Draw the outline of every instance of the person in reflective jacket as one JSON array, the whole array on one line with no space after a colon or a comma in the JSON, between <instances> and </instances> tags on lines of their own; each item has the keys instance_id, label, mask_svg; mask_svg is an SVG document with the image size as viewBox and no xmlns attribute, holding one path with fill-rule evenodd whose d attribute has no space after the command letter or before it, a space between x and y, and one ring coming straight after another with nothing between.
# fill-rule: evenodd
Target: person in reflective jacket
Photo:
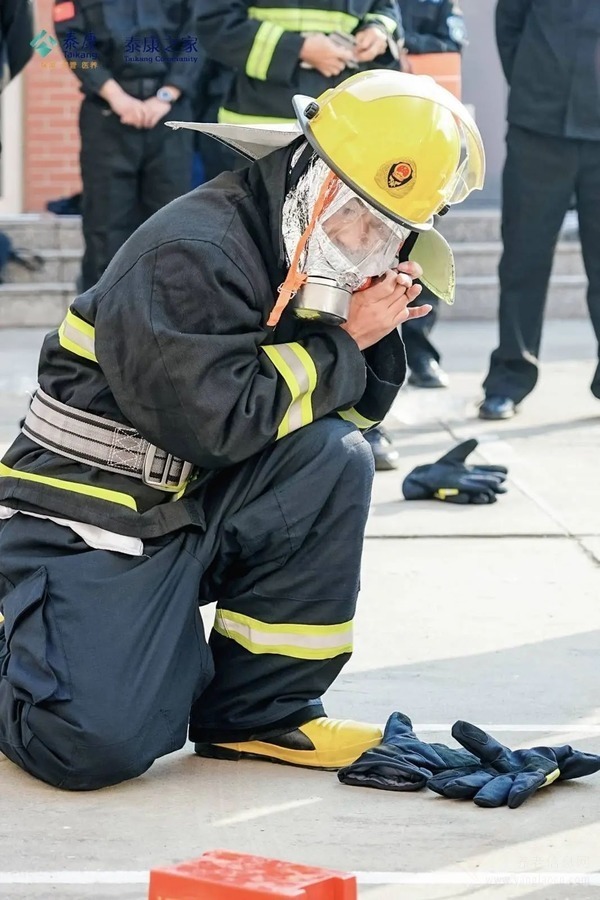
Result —
<instances>
[{"instance_id":1,"label":"person in reflective jacket","mask_svg":"<svg viewBox=\"0 0 600 900\"><path fill-rule=\"evenodd\" d=\"M361 554L373 472L372 455L360 432L385 416L405 377L405 355L397 325L422 312L409 310L429 255L434 272L451 269L447 246L430 227L437 208L462 200L461 185L481 186L484 158L478 131L460 103L432 82L394 71L356 75L321 99L297 97L298 128L275 130L201 124L256 159L246 168L222 175L160 210L129 238L95 286L75 299L61 327L45 337L39 364L39 385L21 431L0 464L0 749L13 762L52 785L73 790L94 789L140 775L159 757L182 747L188 733L199 756L252 757L335 770L381 740L378 726L327 717L321 698L350 657ZM215 601L216 611L209 642L205 639L199 607ZM408 235L415 252L399 263ZM415 127L394 126L410 114Z\"/></svg>"}]
</instances>

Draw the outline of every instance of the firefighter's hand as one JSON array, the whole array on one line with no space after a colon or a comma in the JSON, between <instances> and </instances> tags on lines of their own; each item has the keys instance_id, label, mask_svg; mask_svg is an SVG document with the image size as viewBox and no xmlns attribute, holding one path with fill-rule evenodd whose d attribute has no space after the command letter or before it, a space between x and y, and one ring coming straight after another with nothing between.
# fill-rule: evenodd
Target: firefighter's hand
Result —
<instances>
[{"instance_id":1,"label":"firefighter's hand","mask_svg":"<svg viewBox=\"0 0 600 900\"><path fill-rule=\"evenodd\" d=\"M144 111L144 127L148 129L153 128L164 118L170 113L172 107L170 103L161 100L154 96L143 101Z\"/></svg>"},{"instance_id":2,"label":"firefighter's hand","mask_svg":"<svg viewBox=\"0 0 600 900\"><path fill-rule=\"evenodd\" d=\"M377 26L372 26L361 30L356 34L355 53L356 61L360 63L370 62L379 56L385 53L388 47L388 42L386 36L381 28Z\"/></svg>"},{"instance_id":3,"label":"firefighter's hand","mask_svg":"<svg viewBox=\"0 0 600 900\"><path fill-rule=\"evenodd\" d=\"M346 63L355 59L352 49L338 45L325 34L316 33L306 36L300 52L300 60L317 70L326 77L338 76L346 67Z\"/></svg>"},{"instance_id":4,"label":"firefighter's hand","mask_svg":"<svg viewBox=\"0 0 600 900\"><path fill-rule=\"evenodd\" d=\"M144 102L122 91L121 93L117 94L108 101L113 111L119 118L121 123L125 125L129 125L136 128L143 128L145 119Z\"/></svg>"},{"instance_id":5,"label":"firefighter's hand","mask_svg":"<svg viewBox=\"0 0 600 900\"><path fill-rule=\"evenodd\" d=\"M390 270L376 280L366 289L353 294L347 322L339 327L348 332L358 345L359 349L363 350L376 343L408 319L420 317L429 313L433 307L426 304L420 307L406 308L421 292L421 286L412 283L422 275L422 270L418 264L409 261L399 265L396 270Z\"/></svg>"}]
</instances>

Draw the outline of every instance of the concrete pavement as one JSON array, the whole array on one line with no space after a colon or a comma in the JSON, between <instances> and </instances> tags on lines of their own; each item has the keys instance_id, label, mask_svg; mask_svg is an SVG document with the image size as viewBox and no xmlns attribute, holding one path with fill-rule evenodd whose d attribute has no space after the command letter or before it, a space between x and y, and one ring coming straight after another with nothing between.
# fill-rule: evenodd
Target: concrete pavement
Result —
<instances>
[{"instance_id":1,"label":"concrete pavement","mask_svg":"<svg viewBox=\"0 0 600 900\"><path fill-rule=\"evenodd\" d=\"M445 320L435 334L453 383L447 391L404 390L387 423L401 450L401 471L377 474L364 557L364 578L357 623L355 656L327 697L329 714L383 722L394 708L410 714L424 740L449 742L450 723L461 717L487 728L510 746L571 743L589 752L600 752L600 581L600 478L597 471L600 436L600 403L588 393L596 354L587 321L547 322L541 383L513 420L488 424L475 418L480 382L495 335L494 324ZM461 897L542 900L595 900L600 894L600 776L549 788L515 811L477 809L473 804L444 800L429 792L398 794L340 786L335 775L249 762L239 764L195 759L189 747L158 762L142 779L93 794L66 794L37 783L4 759L0 764L1 820L0 899L144 900L148 868L196 857L208 849L225 848L359 872L360 900L438 900ZM510 466L509 492L491 507L457 507L436 502L404 503L400 491L401 477L415 465L433 460L459 439L479 437L478 459ZM8 441L26 405L26 392L34 383L39 331L0 331L0 443Z\"/></svg>"}]
</instances>

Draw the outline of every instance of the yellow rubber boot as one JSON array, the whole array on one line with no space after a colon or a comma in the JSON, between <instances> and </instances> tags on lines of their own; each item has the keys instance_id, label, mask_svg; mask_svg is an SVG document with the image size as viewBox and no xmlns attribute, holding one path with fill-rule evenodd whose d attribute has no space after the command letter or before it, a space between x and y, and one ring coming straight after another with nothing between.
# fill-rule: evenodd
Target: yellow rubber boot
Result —
<instances>
[{"instance_id":1,"label":"yellow rubber boot","mask_svg":"<svg viewBox=\"0 0 600 900\"><path fill-rule=\"evenodd\" d=\"M248 758L304 767L328 770L336 770L351 763L365 751L381 743L383 731L378 726L349 720L339 720L322 717L310 721L287 733L267 739L233 743L195 744L195 752L201 756L222 759L238 760Z\"/></svg>"}]
</instances>

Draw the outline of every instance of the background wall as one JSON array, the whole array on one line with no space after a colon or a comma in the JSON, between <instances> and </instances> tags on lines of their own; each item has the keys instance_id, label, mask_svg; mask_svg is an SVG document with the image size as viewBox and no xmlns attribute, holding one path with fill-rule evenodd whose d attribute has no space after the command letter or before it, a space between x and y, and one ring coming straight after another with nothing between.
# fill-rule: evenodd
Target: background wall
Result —
<instances>
[{"instance_id":1,"label":"background wall","mask_svg":"<svg viewBox=\"0 0 600 900\"><path fill-rule=\"evenodd\" d=\"M79 83L74 73L67 68L61 49L57 46L44 58L35 52L24 73L23 108L24 136L24 212L44 211L47 200L74 194L80 190L78 115L81 98L78 88ZM52 19L53 0L36 0L36 35L43 29L55 37Z\"/></svg>"}]
</instances>

